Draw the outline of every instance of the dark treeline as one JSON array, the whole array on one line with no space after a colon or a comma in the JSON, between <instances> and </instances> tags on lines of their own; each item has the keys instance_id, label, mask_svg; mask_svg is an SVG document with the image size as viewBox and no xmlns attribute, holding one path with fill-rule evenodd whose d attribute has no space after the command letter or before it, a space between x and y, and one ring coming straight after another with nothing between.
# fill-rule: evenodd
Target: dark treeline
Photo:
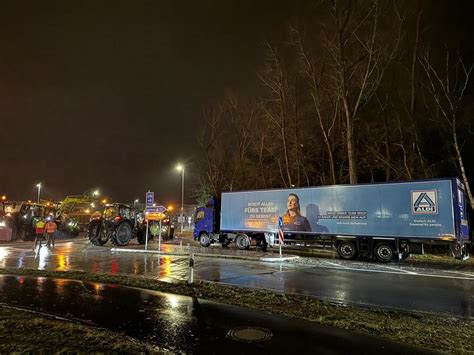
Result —
<instances>
[{"instance_id":1,"label":"dark treeline","mask_svg":"<svg viewBox=\"0 0 474 355\"><path fill-rule=\"evenodd\" d=\"M432 9L426 7L432 2L368 1L327 1L315 2L304 18L287 25L286 38L264 42L265 59L256 70L262 88L260 96L248 97L244 92L225 94L221 101L204 109L199 138L203 160L199 177L199 196L218 195L223 191L262 188L313 186L329 184L387 181L453 176L459 176L465 183L471 204L474 200L468 183L474 169L470 161L473 145L470 141L473 114L472 65L472 53L440 38L433 29L441 24L433 23Z\"/></svg>"}]
</instances>

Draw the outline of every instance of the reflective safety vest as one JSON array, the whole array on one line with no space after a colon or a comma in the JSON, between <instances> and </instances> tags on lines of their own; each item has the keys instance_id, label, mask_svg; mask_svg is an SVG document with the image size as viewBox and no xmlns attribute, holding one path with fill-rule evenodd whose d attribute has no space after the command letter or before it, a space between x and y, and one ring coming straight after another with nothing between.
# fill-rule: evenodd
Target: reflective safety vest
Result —
<instances>
[{"instance_id":1,"label":"reflective safety vest","mask_svg":"<svg viewBox=\"0 0 474 355\"><path fill-rule=\"evenodd\" d=\"M44 232L45 225L44 221L40 220L36 222L35 227L35 233L38 234L43 234Z\"/></svg>"},{"instance_id":2,"label":"reflective safety vest","mask_svg":"<svg viewBox=\"0 0 474 355\"><path fill-rule=\"evenodd\" d=\"M57 229L57 226L55 222L53 221L48 221L45 226L46 232L46 233L51 234L55 233Z\"/></svg>"}]
</instances>

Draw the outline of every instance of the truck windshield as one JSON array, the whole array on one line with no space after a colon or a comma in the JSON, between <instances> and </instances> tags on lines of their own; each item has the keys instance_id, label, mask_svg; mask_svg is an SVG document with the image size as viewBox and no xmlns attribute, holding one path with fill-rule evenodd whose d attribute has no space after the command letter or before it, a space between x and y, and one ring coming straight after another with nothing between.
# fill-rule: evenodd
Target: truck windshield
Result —
<instances>
[{"instance_id":1,"label":"truck windshield","mask_svg":"<svg viewBox=\"0 0 474 355\"><path fill-rule=\"evenodd\" d=\"M204 219L205 214L203 210L199 210L201 211L196 211L195 218L195 220L196 222L201 220Z\"/></svg>"}]
</instances>

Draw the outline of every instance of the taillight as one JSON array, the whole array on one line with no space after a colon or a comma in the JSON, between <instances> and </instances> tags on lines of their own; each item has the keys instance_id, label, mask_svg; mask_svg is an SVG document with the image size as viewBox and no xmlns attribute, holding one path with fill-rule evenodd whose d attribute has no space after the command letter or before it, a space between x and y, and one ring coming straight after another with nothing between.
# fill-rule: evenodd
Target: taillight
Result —
<instances>
[{"instance_id":1,"label":"taillight","mask_svg":"<svg viewBox=\"0 0 474 355\"><path fill-rule=\"evenodd\" d=\"M118 216L114 218L114 221L118 223L119 222L122 220L122 217Z\"/></svg>"}]
</instances>

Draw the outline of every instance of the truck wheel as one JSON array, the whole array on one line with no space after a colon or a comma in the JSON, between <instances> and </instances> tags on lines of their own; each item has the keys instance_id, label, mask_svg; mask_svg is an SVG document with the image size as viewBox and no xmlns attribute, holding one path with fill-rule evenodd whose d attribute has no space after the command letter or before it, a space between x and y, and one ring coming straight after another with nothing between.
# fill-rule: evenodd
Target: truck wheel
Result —
<instances>
[{"instance_id":1,"label":"truck wheel","mask_svg":"<svg viewBox=\"0 0 474 355\"><path fill-rule=\"evenodd\" d=\"M379 243L381 244L377 244L374 250L374 253L377 259L381 262L386 263L390 263L394 258L394 252L393 248L390 244L384 243Z\"/></svg>"},{"instance_id":2,"label":"truck wheel","mask_svg":"<svg viewBox=\"0 0 474 355\"><path fill-rule=\"evenodd\" d=\"M209 247L209 246L211 243L209 235L206 233L202 233L199 237L199 242L202 247Z\"/></svg>"},{"instance_id":3,"label":"truck wheel","mask_svg":"<svg viewBox=\"0 0 474 355\"><path fill-rule=\"evenodd\" d=\"M237 247L241 250L248 250L250 247L250 242L248 236L244 234L239 234L236 238L235 243L236 241Z\"/></svg>"},{"instance_id":4,"label":"truck wheel","mask_svg":"<svg viewBox=\"0 0 474 355\"><path fill-rule=\"evenodd\" d=\"M342 259L349 260L351 260L355 258L357 254L357 250L355 245L353 242L349 241L343 241L338 244L337 249L338 256Z\"/></svg>"},{"instance_id":5,"label":"truck wheel","mask_svg":"<svg viewBox=\"0 0 474 355\"><path fill-rule=\"evenodd\" d=\"M113 233L112 242L115 245L119 246L123 246L128 245L129 242L131 238L131 225L125 222L120 224L116 227L115 233Z\"/></svg>"}]
</instances>

